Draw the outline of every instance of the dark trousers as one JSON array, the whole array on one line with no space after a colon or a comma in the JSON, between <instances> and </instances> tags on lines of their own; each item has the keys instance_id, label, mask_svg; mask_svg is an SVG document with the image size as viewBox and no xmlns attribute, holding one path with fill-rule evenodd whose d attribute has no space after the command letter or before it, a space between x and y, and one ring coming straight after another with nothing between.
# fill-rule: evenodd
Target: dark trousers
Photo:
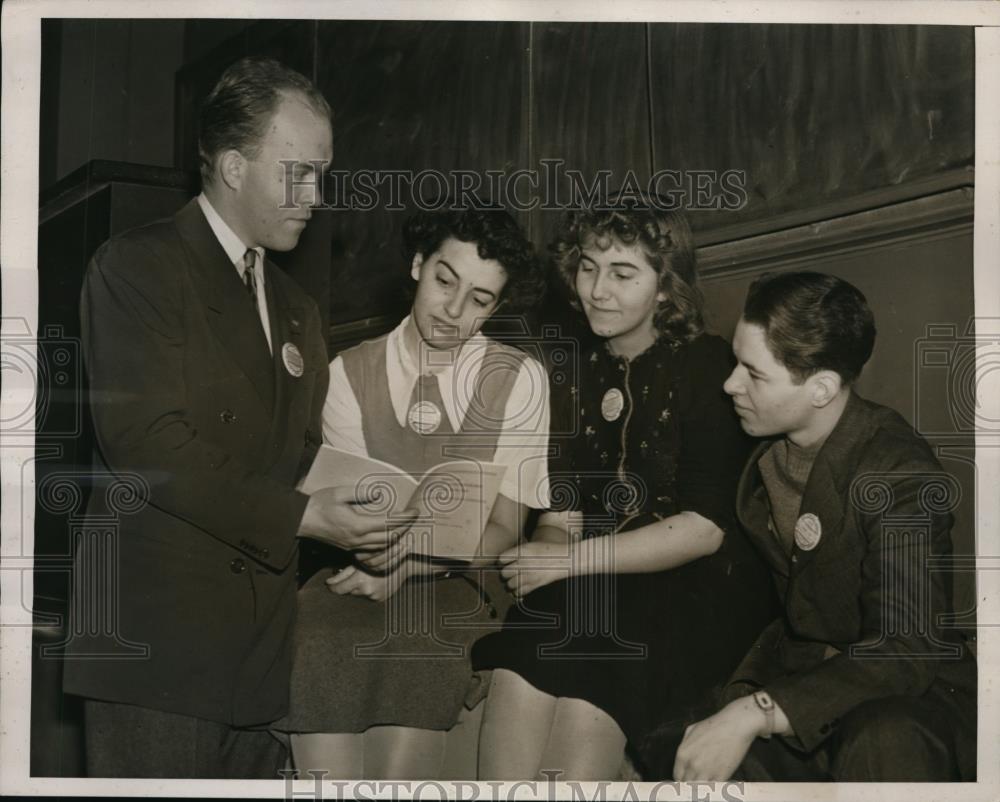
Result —
<instances>
[{"instance_id":1,"label":"dark trousers","mask_svg":"<svg viewBox=\"0 0 1000 802\"><path fill-rule=\"evenodd\" d=\"M243 729L212 721L130 705L87 699L84 704L85 743L87 772L89 777L155 778L275 779L285 760L285 748L265 730Z\"/></svg>"},{"instance_id":2,"label":"dark trousers","mask_svg":"<svg viewBox=\"0 0 1000 802\"><path fill-rule=\"evenodd\" d=\"M871 701L860 705L842 718L834 735L816 751L807 754L794 749L782 738L756 739L740 767L738 779L753 782L787 781L796 782L828 781L861 782L883 781L930 782L975 781L975 707L956 715L955 707L946 707L933 698L896 696Z\"/></svg>"}]
</instances>

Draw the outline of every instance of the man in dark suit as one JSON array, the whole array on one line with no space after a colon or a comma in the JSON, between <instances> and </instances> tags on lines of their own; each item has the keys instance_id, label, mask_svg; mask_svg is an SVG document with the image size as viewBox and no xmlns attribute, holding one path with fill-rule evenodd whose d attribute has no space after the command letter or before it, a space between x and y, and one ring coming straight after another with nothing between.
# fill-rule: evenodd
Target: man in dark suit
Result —
<instances>
[{"instance_id":1,"label":"man in dark suit","mask_svg":"<svg viewBox=\"0 0 1000 802\"><path fill-rule=\"evenodd\" d=\"M266 258L264 249L293 249L320 196L318 183L332 155L331 109L306 78L273 60L243 59L225 72L203 106L199 141L204 191L172 218L135 229L102 245L87 271L81 303L83 340L99 454L97 475L130 481L140 503L121 505L115 494L96 488L87 514L92 521L117 512L119 524L112 546L95 559L94 544L86 540L78 549L72 638L66 653L65 690L85 697L87 766L91 776L146 777L275 777L284 752L264 726L286 713L296 587L297 535L321 538L347 548L386 547L385 519L361 511L350 494L333 488L307 497L294 488L310 465L320 439L320 416L328 385L328 361L318 308L302 289ZM87 599L106 594L117 620L113 631L89 623ZM114 584L91 567L113 560Z\"/></svg>"},{"instance_id":2,"label":"man in dark suit","mask_svg":"<svg viewBox=\"0 0 1000 802\"><path fill-rule=\"evenodd\" d=\"M850 388L871 353L875 337L874 320L862 293L840 278L816 273L788 273L760 279L751 286L732 344L738 364L725 384L747 433L763 438L745 468L738 490L737 509L740 520L770 564L784 613L766 628L731 679L725 695L729 703L714 715L687 728L673 768L677 780L725 780L736 774L744 780L943 781L975 778L976 666L965 645L940 628L940 617L949 611L951 591L948 572L930 570L928 557L950 554L951 509L958 500L957 484L943 471L927 445L896 412L856 396Z\"/></svg>"}]
</instances>

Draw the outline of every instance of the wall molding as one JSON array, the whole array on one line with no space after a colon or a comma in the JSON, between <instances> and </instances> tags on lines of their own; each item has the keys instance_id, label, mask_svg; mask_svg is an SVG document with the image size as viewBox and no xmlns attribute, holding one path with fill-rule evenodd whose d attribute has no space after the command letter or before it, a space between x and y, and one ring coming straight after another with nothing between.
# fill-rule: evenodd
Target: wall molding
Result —
<instances>
[{"instance_id":1,"label":"wall molding","mask_svg":"<svg viewBox=\"0 0 1000 802\"><path fill-rule=\"evenodd\" d=\"M913 241L923 241L971 234L973 228L974 188L970 185L854 213L735 240L698 248L699 275L709 281L758 271L765 266L770 269L790 268L835 254L855 253Z\"/></svg>"},{"instance_id":2,"label":"wall molding","mask_svg":"<svg viewBox=\"0 0 1000 802\"><path fill-rule=\"evenodd\" d=\"M381 315L340 323L333 324L328 328L327 341L332 356L349 347L368 339L373 338L390 331L400 322L401 315Z\"/></svg>"},{"instance_id":3,"label":"wall molding","mask_svg":"<svg viewBox=\"0 0 1000 802\"><path fill-rule=\"evenodd\" d=\"M696 245L704 247L770 233L880 208L919 198L942 193L954 189L974 186L974 169L970 166L947 170L896 184L872 189L835 200L766 217L758 217L742 222L702 230L695 232Z\"/></svg>"},{"instance_id":4,"label":"wall molding","mask_svg":"<svg viewBox=\"0 0 1000 802\"><path fill-rule=\"evenodd\" d=\"M197 193L199 185L199 174L172 168L99 159L88 162L61 179L57 183L41 192L39 202L39 225L44 223L60 214L68 208L81 202L104 189L111 183L118 182L182 190L192 195Z\"/></svg>"}]
</instances>

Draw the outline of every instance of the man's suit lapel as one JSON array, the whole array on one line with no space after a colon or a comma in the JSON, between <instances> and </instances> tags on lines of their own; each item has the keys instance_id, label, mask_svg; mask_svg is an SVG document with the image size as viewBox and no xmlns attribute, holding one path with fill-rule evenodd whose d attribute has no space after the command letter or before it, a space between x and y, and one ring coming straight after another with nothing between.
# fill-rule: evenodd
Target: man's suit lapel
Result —
<instances>
[{"instance_id":1,"label":"man's suit lapel","mask_svg":"<svg viewBox=\"0 0 1000 802\"><path fill-rule=\"evenodd\" d=\"M273 381L276 392L273 425L280 426L286 417L293 395L302 383L301 379L293 375L289 368L290 360L294 367L294 351L304 363L306 348L304 340L305 308L290 301L277 274L280 269L269 260L265 260L268 307L274 353L273 368ZM293 351L291 355L286 352Z\"/></svg>"},{"instance_id":2,"label":"man's suit lapel","mask_svg":"<svg viewBox=\"0 0 1000 802\"><path fill-rule=\"evenodd\" d=\"M815 546L810 549L802 549L800 537L796 535L792 553L791 574L793 578L802 572L823 548L836 548L839 533L843 525L843 499L833 468L829 461L818 456L812 468L800 506L797 520L802 521L804 516L811 515L818 521L820 536Z\"/></svg>"},{"instance_id":3,"label":"man's suit lapel","mask_svg":"<svg viewBox=\"0 0 1000 802\"><path fill-rule=\"evenodd\" d=\"M761 552L772 569L784 577L788 575L788 559L770 528L770 509L766 491L757 466L758 461L772 444L772 440L759 443L749 458L738 485L736 508L741 523L750 538Z\"/></svg>"},{"instance_id":4,"label":"man's suit lapel","mask_svg":"<svg viewBox=\"0 0 1000 802\"><path fill-rule=\"evenodd\" d=\"M864 402L852 393L840 419L818 454L809 476L800 507L799 518L808 513L817 517L820 528L820 539L813 549L801 549L797 541L794 548L792 572L793 576L802 572L824 548L836 549L839 542L838 536L844 524L844 512L849 502L846 496L850 491L857 448L867 442L868 436L865 425L867 418Z\"/></svg>"},{"instance_id":5,"label":"man's suit lapel","mask_svg":"<svg viewBox=\"0 0 1000 802\"><path fill-rule=\"evenodd\" d=\"M254 311L237 273L204 216L196 199L189 202L176 216L177 226L187 247L193 267L192 273L208 311L207 319L215 335L255 388L269 415L273 415L275 406L274 360L269 352L259 316Z\"/></svg>"}]
</instances>

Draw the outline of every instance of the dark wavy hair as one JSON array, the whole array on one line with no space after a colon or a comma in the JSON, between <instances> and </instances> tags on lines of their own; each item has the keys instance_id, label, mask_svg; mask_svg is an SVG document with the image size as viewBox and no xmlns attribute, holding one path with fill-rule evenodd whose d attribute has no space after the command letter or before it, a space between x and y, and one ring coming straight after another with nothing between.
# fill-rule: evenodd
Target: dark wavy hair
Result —
<instances>
[{"instance_id":1,"label":"dark wavy hair","mask_svg":"<svg viewBox=\"0 0 1000 802\"><path fill-rule=\"evenodd\" d=\"M751 284L744 306L743 319L748 323L758 325L764 330L767 346L776 360L785 366L799 384L820 370L832 370L839 374L844 384L849 385L855 381L872 353L876 335L873 315L863 294L855 286L833 275L811 272L790 272L778 274L764 274Z\"/></svg>"},{"instance_id":2,"label":"dark wavy hair","mask_svg":"<svg viewBox=\"0 0 1000 802\"><path fill-rule=\"evenodd\" d=\"M508 277L500 299L515 310L524 309L541 297L546 286L541 266L532 246L513 217L504 210L496 208L484 209L468 208L418 212L406 220L403 227L403 254L408 264L418 252L426 258L436 251L446 239L450 238L467 243L476 243L478 256L485 260L495 260L502 266Z\"/></svg>"},{"instance_id":3,"label":"dark wavy hair","mask_svg":"<svg viewBox=\"0 0 1000 802\"><path fill-rule=\"evenodd\" d=\"M583 249L595 247L605 250L616 241L627 246L638 245L659 277L658 288L665 296L655 313L654 324L662 334L678 342L691 341L704 331L703 301L698 285L695 250L691 228L685 216L678 211L662 211L646 206L596 208L570 211L550 248L557 271L567 286L575 309L580 309L579 298L576 291L576 275Z\"/></svg>"},{"instance_id":4,"label":"dark wavy hair","mask_svg":"<svg viewBox=\"0 0 1000 802\"><path fill-rule=\"evenodd\" d=\"M222 150L236 149L251 159L257 155L268 124L279 106L284 93L299 93L316 114L328 120L332 120L332 110L324 97L306 76L271 58L248 57L234 63L227 68L201 106L199 120L199 134L198 143L200 167L203 183L209 184L213 180L215 159Z\"/></svg>"}]
</instances>

